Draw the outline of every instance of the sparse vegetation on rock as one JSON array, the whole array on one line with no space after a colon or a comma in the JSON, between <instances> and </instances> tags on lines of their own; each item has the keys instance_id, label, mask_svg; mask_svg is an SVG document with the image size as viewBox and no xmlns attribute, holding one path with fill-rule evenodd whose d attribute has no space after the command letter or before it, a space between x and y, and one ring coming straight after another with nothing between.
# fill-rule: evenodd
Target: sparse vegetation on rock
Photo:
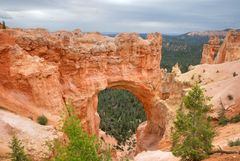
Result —
<instances>
[{"instance_id":1,"label":"sparse vegetation on rock","mask_svg":"<svg viewBox=\"0 0 240 161\"><path fill-rule=\"evenodd\" d=\"M225 115L223 115L220 117L219 118L219 122L218 120L219 125L225 126L226 125L229 123L235 123L240 122L240 114L238 114L229 119L228 117L227 119Z\"/></svg>"},{"instance_id":2,"label":"sparse vegetation on rock","mask_svg":"<svg viewBox=\"0 0 240 161\"><path fill-rule=\"evenodd\" d=\"M44 115L42 115L37 118L37 122L41 125L47 125L48 121L47 117Z\"/></svg>"},{"instance_id":3,"label":"sparse vegetation on rock","mask_svg":"<svg viewBox=\"0 0 240 161\"><path fill-rule=\"evenodd\" d=\"M224 115L220 117L218 123L219 125L224 126L228 124L229 123L229 119L227 119L225 115Z\"/></svg>"},{"instance_id":4,"label":"sparse vegetation on rock","mask_svg":"<svg viewBox=\"0 0 240 161\"><path fill-rule=\"evenodd\" d=\"M207 113L210 109L210 105L207 105L208 98L204 96L203 91L198 85L194 85L191 91L184 97L183 102L184 106L177 111L176 121L174 123L175 129L172 135L172 143L173 141L172 148L173 154L176 156L180 156L183 160L194 161L199 161L207 157L211 151L212 145L212 141L215 134L213 130L210 125L210 120L207 115Z\"/></svg>"},{"instance_id":5,"label":"sparse vegetation on rock","mask_svg":"<svg viewBox=\"0 0 240 161\"><path fill-rule=\"evenodd\" d=\"M235 123L240 122L240 114L236 115L230 119L231 124L232 123Z\"/></svg>"},{"instance_id":6,"label":"sparse vegetation on rock","mask_svg":"<svg viewBox=\"0 0 240 161\"><path fill-rule=\"evenodd\" d=\"M11 161L31 161L31 160L26 154L24 150L24 146L23 146L21 141L15 136L13 136L9 146L12 152L10 153L10 157Z\"/></svg>"},{"instance_id":7,"label":"sparse vegetation on rock","mask_svg":"<svg viewBox=\"0 0 240 161\"><path fill-rule=\"evenodd\" d=\"M194 80L194 76L196 75L192 75L191 80Z\"/></svg>"},{"instance_id":8,"label":"sparse vegetation on rock","mask_svg":"<svg viewBox=\"0 0 240 161\"><path fill-rule=\"evenodd\" d=\"M228 144L230 147L235 146L240 146L240 139L238 137L238 139L230 141L229 142Z\"/></svg>"},{"instance_id":9,"label":"sparse vegetation on rock","mask_svg":"<svg viewBox=\"0 0 240 161\"><path fill-rule=\"evenodd\" d=\"M227 96L229 100L233 100L233 96L229 94L228 96Z\"/></svg>"},{"instance_id":10,"label":"sparse vegetation on rock","mask_svg":"<svg viewBox=\"0 0 240 161\"><path fill-rule=\"evenodd\" d=\"M239 76L238 75L235 71L233 74L233 77Z\"/></svg>"}]
</instances>

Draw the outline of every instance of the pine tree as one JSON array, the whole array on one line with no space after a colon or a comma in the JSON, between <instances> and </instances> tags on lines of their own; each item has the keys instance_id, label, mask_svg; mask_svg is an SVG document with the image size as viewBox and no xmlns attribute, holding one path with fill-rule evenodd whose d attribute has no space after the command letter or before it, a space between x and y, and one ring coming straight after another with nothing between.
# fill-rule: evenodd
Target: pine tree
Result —
<instances>
[{"instance_id":1,"label":"pine tree","mask_svg":"<svg viewBox=\"0 0 240 161\"><path fill-rule=\"evenodd\" d=\"M11 141L10 146L9 146L12 151L10 154L10 157L11 161L30 161L30 160L27 155L26 155L24 151L24 147L19 139L15 136L14 135Z\"/></svg>"},{"instance_id":2,"label":"pine tree","mask_svg":"<svg viewBox=\"0 0 240 161\"><path fill-rule=\"evenodd\" d=\"M5 21L3 21L2 25L2 29L6 29Z\"/></svg>"},{"instance_id":3,"label":"pine tree","mask_svg":"<svg viewBox=\"0 0 240 161\"><path fill-rule=\"evenodd\" d=\"M95 136L89 136L86 131L85 133L83 130L81 126L80 120L75 113L72 105L68 103L68 110L69 114L64 123L63 128L63 132L67 135L68 139L67 143L61 142L57 140L54 142L54 146L52 150L53 150L54 156L51 160L54 161L111 161L111 156L109 151L101 151L100 153L100 144Z\"/></svg>"},{"instance_id":4,"label":"pine tree","mask_svg":"<svg viewBox=\"0 0 240 161\"><path fill-rule=\"evenodd\" d=\"M183 107L177 111L176 121L174 123L175 129L172 135L172 151L175 156L180 156L183 160L190 161L199 161L207 157L211 151L212 145L212 141L214 136L214 132L210 125L210 121L206 113L210 110L210 105L206 105L209 98L204 96L202 89L196 84L192 89L183 99Z\"/></svg>"}]
</instances>

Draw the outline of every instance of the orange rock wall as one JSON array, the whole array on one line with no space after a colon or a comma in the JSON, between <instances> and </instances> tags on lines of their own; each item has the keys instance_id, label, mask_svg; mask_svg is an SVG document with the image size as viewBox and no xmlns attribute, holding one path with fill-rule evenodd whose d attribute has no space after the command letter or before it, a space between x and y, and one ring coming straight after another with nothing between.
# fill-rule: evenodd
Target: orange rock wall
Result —
<instances>
[{"instance_id":1,"label":"orange rock wall","mask_svg":"<svg viewBox=\"0 0 240 161\"><path fill-rule=\"evenodd\" d=\"M228 32L225 38L223 43L220 46L220 42L219 39L215 36L210 37L208 44L204 44L203 49L201 63L204 64L204 63L211 64L216 64L238 60L240 59L240 32L233 31L229 31L231 32Z\"/></svg>"},{"instance_id":2,"label":"orange rock wall","mask_svg":"<svg viewBox=\"0 0 240 161\"><path fill-rule=\"evenodd\" d=\"M211 36L209 39L208 44L204 44L203 49L201 63L204 64L204 63L213 64L216 57L219 49L220 47L220 41L218 37L216 36Z\"/></svg>"},{"instance_id":3,"label":"orange rock wall","mask_svg":"<svg viewBox=\"0 0 240 161\"><path fill-rule=\"evenodd\" d=\"M224 41L219 50L218 56L216 57L215 62L216 63L230 62L235 60L239 60L240 58L240 32L229 32L224 40Z\"/></svg>"},{"instance_id":4,"label":"orange rock wall","mask_svg":"<svg viewBox=\"0 0 240 161\"><path fill-rule=\"evenodd\" d=\"M160 141L165 133L166 125L168 121L168 108L160 103L161 93L161 72L160 68L162 39L161 34L157 33L149 34L146 40L141 38L135 33L121 33L114 38L103 36L98 33L83 33L78 30L71 32L67 32L63 31L50 33L43 29L9 29L0 31L0 42L5 42L0 44L0 105L9 110L34 119L41 114L45 114L53 124L56 124L65 110L64 101L71 100L73 103L85 129L89 132L98 135L100 118L97 112L98 93L106 88L111 88L126 89L133 93L143 104L147 117L147 122L145 126L141 128L142 134L137 138L139 143L151 136L156 138L153 142ZM142 145L139 151L148 149L148 146Z\"/></svg>"}]
</instances>

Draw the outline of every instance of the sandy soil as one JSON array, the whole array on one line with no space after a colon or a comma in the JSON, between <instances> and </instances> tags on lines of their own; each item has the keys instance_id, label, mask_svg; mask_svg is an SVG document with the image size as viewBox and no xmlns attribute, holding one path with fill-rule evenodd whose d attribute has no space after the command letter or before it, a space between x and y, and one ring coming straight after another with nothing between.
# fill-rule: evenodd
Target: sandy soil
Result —
<instances>
[{"instance_id":1,"label":"sandy soil","mask_svg":"<svg viewBox=\"0 0 240 161\"><path fill-rule=\"evenodd\" d=\"M31 153L34 157L35 155L35 160L39 160L41 158L45 156L45 153L49 152L48 151L48 147L46 146L46 142L58 137L61 134L55 130L52 126L42 126L28 118L22 117L10 112L3 110L0 109L0 159L6 157L6 153L10 152L9 146L9 142L11 141L12 136L16 135L22 142L25 147L25 149L27 153Z\"/></svg>"},{"instance_id":2,"label":"sandy soil","mask_svg":"<svg viewBox=\"0 0 240 161\"><path fill-rule=\"evenodd\" d=\"M164 152L159 150L157 151L149 151L143 152L137 155L134 159L134 161L179 161L180 159L173 156L174 155L170 152Z\"/></svg>"}]
</instances>

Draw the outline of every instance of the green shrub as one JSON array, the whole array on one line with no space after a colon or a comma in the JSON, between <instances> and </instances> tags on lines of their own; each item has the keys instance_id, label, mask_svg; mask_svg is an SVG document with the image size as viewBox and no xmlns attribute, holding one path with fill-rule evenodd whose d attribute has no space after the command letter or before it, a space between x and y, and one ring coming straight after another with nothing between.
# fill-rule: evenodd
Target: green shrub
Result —
<instances>
[{"instance_id":1,"label":"green shrub","mask_svg":"<svg viewBox=\"0 0 240 161\"><path fill-rule=\"evenodd\" d=\"M10 153L10 157L11 161L30 161L30 158L26 155L24 151L24 147L19 139L15 136L13 136L9 146L12 152Z\"/></svg>"},{"instance_id":2,"label":"green shrub","mask_svg":"<svg viewBox=\"0 0 240 161\"><path fill-rule=\"evenodd\" d=\"M183 101L184 107L180 108L177 112L176 120L174 123L175 127L174 131L172 135L172 151L175 156L180 156L184 160L195 161L199 161L207 157L211 151L212 145L212 141L215 134L213 130L210 125L210 120L207 115L207 113L210 109L210 106L205 103L210 99L205 97L201 88L196 84L189 93L184 97Z\"/></svg>"},{"instance_id":3,"label":"green shrub","mask_svg":"<svg viewBox=\"0 0 240 161\"><path fill-rule=\"evenodd\" d=\"M221 115L219 119L218 124L224 126L228 124L229 123L235 123L240 122L240 114L237 115L229 119L224 116L226 115Z\"/></svg>"},{"instance_id":4,"label":"green shrub","mask_svg":"<svg viewBox=\"0 0 240 161\"><path fill-rule=\"evenodd\" d=\"M239 76L238 75L235 71L233 74L233 77Z\"/></svg>"},{"instance_id":5,"label":"green shrub","mask_svg":"<svg viewBox=\"0 0 240 161\"><path fill-rule=\"evenodd\" d=\"M229 100L233 100L233 96L229 94L227 97Z\"/></svg>"},{"instance_id":6,"label":"green shrub","mask_svg":"<svg viewBox=\"0 0 240 161\"><path fill-rule=\"evenodd\" d=\"M192 75L191 79L194 80L194 76L196 75Z\"/></svg>"},{"instance_id":7,"label":"green shrub","mask_svg":"<svg viewBox=\"0 0 240 161\"><path fill-rule=\"evenodd\" d=\"M37 122L41 125L47 125L48 121L47 117L44 115L42 115L37 118Z\"/></svg>"},{"instance_id":8,"label":"green shrub","mask_svg":"<svg viewBox=\"0 0 240 161\"><path fill-rule=\"evenodd\" d=\"M228 119L224 116L224 115L220 117L218 123L219 125L224 126L228 124L230 120Z\"/></svg>"},{"instance_id":9,"label":"green shrub","mask_svg":"<svg viewBox=\"0 0 240 161\"><path fill-rule=\"evenodd\" d=\"M232 123L235 123L240 122L240 114L239 114L235 116L230 119L231 124Z\"/></svg>"},{"instance_id":10,"label":"green shrub","mask_svg":"<svg viewBox=\"0 0 240 161\"><path fill-rule=\"evenodd\" d=\"M233 141L229 141L228 144L230 147L235 146L240 146L240 139L239 138Z\"/></svg>"},{"instance_id":11,"label":"green shrub","mask_svg":"<svg viewBox=\"0 0 240 161\"><path fill-rule=\"evenodd\" d=\"M75 113L72 105L67 105L69 114L64 123L63 128L63 132L67 135L68 139L67 143L57 140L54 142L53 151L54 156L51 161L111 161L111 159L110 150L104 151L100 149L101 144L100 143L96 138L95 136L90 136L85 132L82 129L81 124L79 119Z\"/></svg>"}]
</instances>

